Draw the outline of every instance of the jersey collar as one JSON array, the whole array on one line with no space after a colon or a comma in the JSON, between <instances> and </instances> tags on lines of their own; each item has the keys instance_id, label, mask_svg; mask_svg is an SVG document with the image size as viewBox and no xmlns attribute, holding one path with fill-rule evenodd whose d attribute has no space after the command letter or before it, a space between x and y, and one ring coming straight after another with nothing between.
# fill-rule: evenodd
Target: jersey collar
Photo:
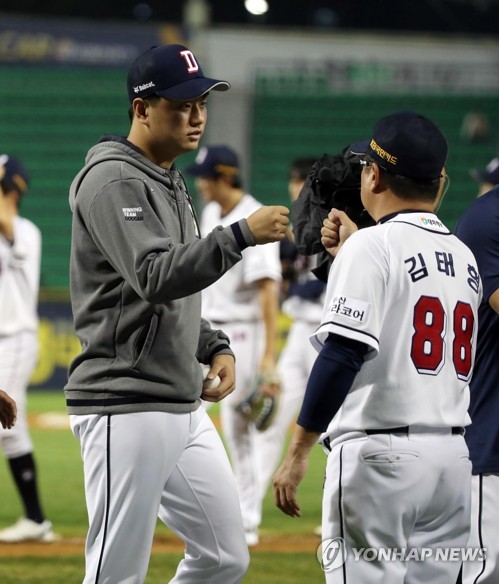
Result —
<instances>
[{"instance_id":1,"label":"jersey collar","mask_svg":"<svg viewBox=\"0 0 499 584\"><path fill-rule=\"evenodd\" d=\"M378 224L380 224L384 223L400 214L417 213L424 213L428 214L429 213L427 210L417 209L408 209L406 210L398 211L387 215L378 220Z\"/></svg>"}]
</instances>

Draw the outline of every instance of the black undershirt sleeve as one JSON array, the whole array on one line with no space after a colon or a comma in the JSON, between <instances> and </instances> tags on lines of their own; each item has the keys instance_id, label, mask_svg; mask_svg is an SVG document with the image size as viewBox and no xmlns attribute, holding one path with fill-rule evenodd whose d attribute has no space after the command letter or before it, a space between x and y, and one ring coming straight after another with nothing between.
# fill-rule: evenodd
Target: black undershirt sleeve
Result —
<instances>
[{"instance_id":1,"label":"black undershirt sleeve","mask_svg":"<svg viewBox=\"0 0 499 584\"><path fill-rule=\"evenodd\" d=\"M330 334L326 340L314 364L308 381L304 399L298 419L298 424L307 430L315 432L324 432L332 419L343 403L363 362L369 345L334 334Z\"/></svg>"}]
</instances>

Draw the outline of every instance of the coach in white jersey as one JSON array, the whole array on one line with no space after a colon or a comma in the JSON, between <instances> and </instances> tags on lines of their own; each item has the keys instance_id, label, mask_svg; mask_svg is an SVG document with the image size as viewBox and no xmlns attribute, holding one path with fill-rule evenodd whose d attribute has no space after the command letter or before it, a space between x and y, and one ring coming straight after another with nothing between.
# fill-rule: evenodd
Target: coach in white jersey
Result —
<instances>
[{"instance_id":1,"label":"coach in white jersey","mask_svg":"<svg viewBox=\"0 0 499 584\"><path fill-rule=\"evenodd\" d=\"M269 379L275 378L278 305L278 283L281 278L278 243L244 249L242 261L202 292L202 315L215 328L222 328L230 338L232 348L236 356L236 390L221 403L221 417L222 431L227 444L237 482L243 520L248 545L255 545L259 542L258 529L261 520L258 463L255 439L257 432L254 425L236 407L255 383L258 376ZM187 172L196 177L196 187L206 203L201 219L201 235L205 236L219 225L226 226L252 213L262 206L254 197L243 191L238 156L234 150L224 145L215 145L201 148L193 165L187 168ZM273 383L270 392L277 392L277 383Z\"/></svg>"},{"instance_id":2,"label":"coach in white jersey","mask_svg":"<svg viewBox=\"0 0 499 584\"><path fill-rule=\"evenodd\" d=\"M329 275L322 323L311 340L319 353L311 374L294 436L283 464L273 478L277 507L293 517L301 514L295 492L306 471L308 453L319 438L328 454L323 503L323 565L328 583L371 584L423 583L446 584L455 582L469 531L471 467L463 432L470 420L467 413L476 342L477 310L483 293L474 254L443 225L434 212L443 189L448 144L439 129L427 118L406 110L382 118L375 127L372 139L351 150L362 155L361 199L377 225L353 233L346 243L342 212L333 211L322 232L324 243L336 257Z\"/></svg>"},{"instance_id":3,"label":"coach in white jersey","mask_svg":"<svg viewBox=\"0 0 499 584\"><path fill-rule=\"evenodd\" d=\"M38 320L37 311L41 250L41 237L39 229L30 221L19 216L19 202L28 189L29 175L20 160L3 153L0 157L0 387L5 388L17 404L17 424L10 431L0 428L0 443L5 454L24 508L24 516L12 526L0 531L0 542L6 543L30 540L51 541L54 537L51 524L44 516L38 494L33 447L29 434L26 416L26 395L28 383L37 361L38 347Z\"/></svg>"}]
</instances>

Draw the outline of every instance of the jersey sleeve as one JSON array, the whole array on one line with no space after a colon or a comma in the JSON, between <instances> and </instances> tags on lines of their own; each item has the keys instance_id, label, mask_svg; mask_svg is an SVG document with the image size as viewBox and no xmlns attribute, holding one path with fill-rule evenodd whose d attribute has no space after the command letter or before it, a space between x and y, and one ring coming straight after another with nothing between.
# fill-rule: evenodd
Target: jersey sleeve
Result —
<instances>
[{"instance_id":1,"label":"jersey sleeve","mask_svg":"<svg viewBox=\"0 0 499 584\"><path fill-rule=\"evenodd\" d=\"M311 338L312 343L319 352L330 332L365 344L369 347L366 360L374 358L379 350L379 341L386 301L386 286L388 274L388 261L387 252L383 243L383 238L376 234L377 226L354 233L347 241L334 261L329 274L322 320L320 326Z\"/></svg>"},{"instance_id":2,"label":"jersey sleeve","mask_svg":"<svg viewBox=\"0 0 499 584\"><path fill-rule=\"evenodd\" d=\"M230 347L230 342L228 336L223 331L212 329L207 320L201 318L200 333L197 355L198 360L203 363L210 364L215 356L218 354L228 354L234 356L234 354Z\"/></svg>"},{"instance_id":3,"label":"jersey sleeve","mask_svg":"<svg viewBox=\"0 0 499 584\"><path fill-rule=\"evenodd\" d=\"M259 280L267 278L277 281L281 281L281 270L279 256L279 243L271 243L248 248L243 253L243 278L245 284L251 284Z\"/></svg>"}]
</instances>

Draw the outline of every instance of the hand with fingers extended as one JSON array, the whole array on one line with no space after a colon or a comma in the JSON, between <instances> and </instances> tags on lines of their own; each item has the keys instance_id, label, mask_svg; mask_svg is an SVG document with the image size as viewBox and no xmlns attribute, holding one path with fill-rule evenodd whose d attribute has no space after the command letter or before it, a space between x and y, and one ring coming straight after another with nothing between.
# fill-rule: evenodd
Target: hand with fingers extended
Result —
<instances>
[{"instance_id":1,"label":"hand with fingers extended","mask_svg":"<svg viewBox=\"0 0 499 584\"><path fill-rule=\"evenodd\" d=\"M321 433L312 430L308 430L301 426L297 423L290 443L287 452L281 465L273 476L273 486L275 503L278 508L286 514L295 517L301 516L301 509L296 497L298 487L307 472L308 466L308 460L311 449L316 445Z\"/></svg>"},{"instance_id":2,"label":"hand with fingers extended","mask_svg":"<svg viewBox=\"0 0 499 584\"><path fill-rule=\"evenodd\" d=\"M321 243L329 254L335 257L348 237L358 230L358 226L352 221L344 211L333 208L329 213L327 218L324 221L321 230Z\"/></svg>"},{"instance_id":3,"label":"hand with fingers extended","mask_svg":"<svg viewBox=\"0 0 499 584\"><path fill-rule=\"evenodd\" d=\"M274 498L276 506L284 513L292 517L297 517L301 516L301 509L296 496L298 487L307 472L308 464L308 456L294 456L289 452L281 465L273 476L273 481Z\"/></svg>"},{"instance_id":4,"label":"hand with fingers extended","mask_svg":"<svg viewBox=\"0 0 499 584\"><path fill-rule=\"evenodd\" d=\"M247 218L247 224L257 244L264 244L283 240L286 234L289 224L289 211L287 207L281 206L263 206Z\"/></svg>"}]
</instances>

